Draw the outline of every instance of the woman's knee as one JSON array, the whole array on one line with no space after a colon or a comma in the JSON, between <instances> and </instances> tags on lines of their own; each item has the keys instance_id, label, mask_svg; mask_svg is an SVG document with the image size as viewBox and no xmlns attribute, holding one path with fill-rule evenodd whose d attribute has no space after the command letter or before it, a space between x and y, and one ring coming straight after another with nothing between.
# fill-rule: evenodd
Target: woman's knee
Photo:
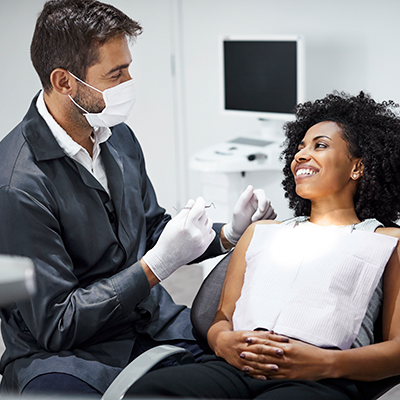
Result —
<instances>
[{"instance_id":1,"label":"woman's knee","mask_svg":"<svg viewBox=\"0 0 400 400\"><path fill-rule=\"evenodd\" d=\"M170 367L152 371L145 375L136 382L126 394L130 396L165 397L208 398L248 398L249 394L246 385L241 379L237 379L237 374L233 367L224 368L213 363L207 363L203 364L191 364L182 366Z\"/></svg>"}]
</instances>

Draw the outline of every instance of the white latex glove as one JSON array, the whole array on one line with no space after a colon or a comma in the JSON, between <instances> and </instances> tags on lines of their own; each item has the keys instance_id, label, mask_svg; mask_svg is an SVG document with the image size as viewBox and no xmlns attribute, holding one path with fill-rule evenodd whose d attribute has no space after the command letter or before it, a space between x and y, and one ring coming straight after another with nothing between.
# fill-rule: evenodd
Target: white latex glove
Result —
<instances>
[{"instance_id":1,"label":"white latex glove","mask_svg":"<svg viewBox=\"0 0 400 400\"><path fill-rule=\"evenodd\" d=\"M253 222L264 219L276 219L276 214L272 206L270 201L266 196L264 190L260 189L254 190L250 184L239 198L234 208L232 221L223 227L225 237L231 244L236 244L249 225Z\"/></svg>"},{"instance_id":2,"label":"white latex glove","mask_svg":"<svg viewBox=\"0 0 400 400\"><path fill-rule=\"evenodd\" d=\"M196 201L190 200L177 216L168 222L154 247L147 252L143 257L144 261L155 275L160 281L164 280L178 268L192 261L203 254L215 237L215 232L212 228L213 223L208 217L206 212L204 199L200 197Z\"/></svg>"}]
</instances>

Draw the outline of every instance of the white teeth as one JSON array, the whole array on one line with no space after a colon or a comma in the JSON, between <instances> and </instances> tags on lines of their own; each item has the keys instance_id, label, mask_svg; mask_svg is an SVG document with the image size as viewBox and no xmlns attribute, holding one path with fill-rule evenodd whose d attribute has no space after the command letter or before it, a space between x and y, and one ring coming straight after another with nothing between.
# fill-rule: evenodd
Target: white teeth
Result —
<instances>
[{"instance_id":1,"label":"white teeth","mask_svg":"<svg viewBox=\"0 0 400 400\"><path fill-rule=\"evenodd\" d=\"M296 171L296 176L303 175L307 175L311 176L316 174L317 172L310 169L300 169Z\"/></svg>"}]
</instances>

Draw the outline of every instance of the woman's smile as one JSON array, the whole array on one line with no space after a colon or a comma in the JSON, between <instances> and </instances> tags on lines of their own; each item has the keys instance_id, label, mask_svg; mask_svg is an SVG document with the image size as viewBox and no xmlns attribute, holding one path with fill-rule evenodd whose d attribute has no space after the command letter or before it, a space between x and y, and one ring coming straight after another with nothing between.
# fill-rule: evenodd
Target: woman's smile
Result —
<instances>
[{"instance_id":1,"label":"woman's smile","mask_svg":"<svg viewBox=\"0 0 400 400\"><path fill-rule=\"evenodd\" d=\"M295 176L296 182L298 179L302 179L311 177L317 174L318 174L319 170L312 166L304 164L300 164L302 165L298 165L295 169Z\"/></svg>"}]
</instances>

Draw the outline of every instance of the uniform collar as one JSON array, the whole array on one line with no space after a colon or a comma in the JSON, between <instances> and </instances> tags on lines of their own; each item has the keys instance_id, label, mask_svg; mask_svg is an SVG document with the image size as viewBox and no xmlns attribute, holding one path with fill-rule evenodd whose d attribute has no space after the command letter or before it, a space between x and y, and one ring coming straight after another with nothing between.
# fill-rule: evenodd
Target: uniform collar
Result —
<instances>
[{"instance_id":1,"label":"uniform collar","mask_svg":"<svg viewBox=\"0 0 400 400\"><path fill-rule=\"evenodd\" d=\"M51 132L59 145L64 151L68 156L73 157L80 151L85 150L82 146L73 140L67 133L55 120L48 110L44 100L43 91L41 91L37 97L36 106L39 113L49 127ZM111 135L111 129L104 127L100 127L93 130L94 142L95 147L104 142L108 140Z\"/></svg>"}]
</instances>

